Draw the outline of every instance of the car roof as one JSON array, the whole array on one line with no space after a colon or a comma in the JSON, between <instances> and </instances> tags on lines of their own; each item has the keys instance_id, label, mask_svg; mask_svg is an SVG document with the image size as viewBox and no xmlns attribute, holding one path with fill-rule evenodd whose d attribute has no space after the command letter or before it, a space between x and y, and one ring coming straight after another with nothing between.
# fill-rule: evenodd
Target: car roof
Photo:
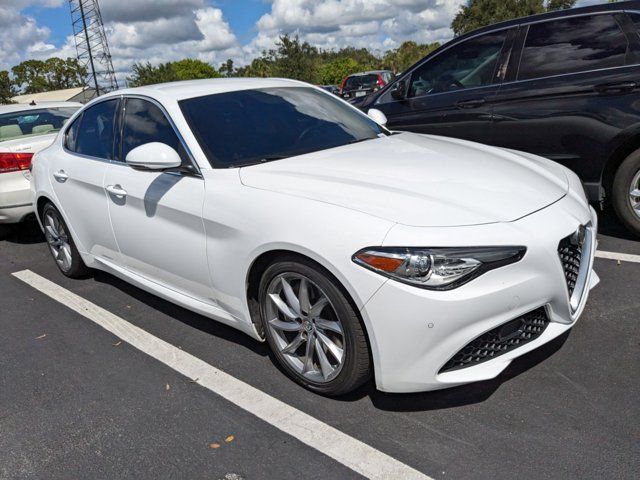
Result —
<instances>
[{"instance_id":1,"label":"car roof","mask_svg":"<svg viewBox=\"0 0 640 480\"><path fill-rule=\"evenodd\" d=\"M83 104L76 102L64 102L60 101L58 102L40 102L33 104L14 104L0 105L0 114L12 113L25 111L36 110L47 108L51 108L72 107L79 108L83 106Z\"/></svg>"},{"instance_id":2,"label":"car roof","mask_svg":"<svg viewBox=\"0 0 640 480\"><path fill-rule=\"evenodd\" d=\"M157 84L114 91L99 98L123 95L138 95L149 96L153 98L161 97L178 101L184 99L235 91L280 87L314 87L310 84L294 80L278 78L216 78L212 79L192 80Z\"/></svg>"},{"instance_id":3,"label":"car roof","mask_svg":"<svg viewBox=\"0 0 640 480\"><path fill-rule=\"evenodd\" d=\"M640 0L626 1L600 4L582 7L575 7L567 9L557 10L550 12L527 16L492 24L469 32L456 38L455 41L470 36L474 36L480 33L486 32L518 25L524 23L529 23L558 18L606 11L634 10L636 9L640 11Z\"/></svg>"}]
</instances>

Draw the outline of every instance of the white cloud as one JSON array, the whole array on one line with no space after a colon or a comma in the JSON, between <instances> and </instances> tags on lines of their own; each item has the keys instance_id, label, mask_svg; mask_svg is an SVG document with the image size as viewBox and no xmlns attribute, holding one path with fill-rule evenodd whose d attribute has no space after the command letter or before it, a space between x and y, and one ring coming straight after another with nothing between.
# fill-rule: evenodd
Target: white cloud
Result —
<instances>
[{"instance_id":1,"label":"white cloud","mask_svg":"<svg viewBox=\"0 0 640 480\"><path fill-rule=\"evenodd\" d=\"M348 46L365 47L381 52L397 46L403 41L411 39L421 42L447 41L453 36L449 27L453 17L465 0L271 0L271 10L257 21L258 34L245 48L246 55L253 55L266 48L271 48L279 36L285 33L298 35L303 39L321 48L332 49Z\"/></svg>"},{"instance_id":2,"label":"white cloud","mask_svg":"<svg viewBox=\"0 0 640 480\"><path fill-rule=\"evenodd\" d=\"M421 42L447 41L453 36L450 27L451 20L465 0L263 0L270 3L270 11L256 21L253 38L245 45L241 45L215 0L99 0L114 64L120 81L128 74L134 62L158 63L191 57L217 64L231 57L237 64L246 63L264 50L273 49L279 36L285 33L296 34L316 46L326 49L336 49L346 46L365 47L381 53L409 39ZM63 57L75 56L75 45L70 35L62 45L53 45L49 28L24 12L24 8L30 6L67 8L67 0L0 0L0 69L6 69L28 58L45 58L55 55ZM579 0L578 5L599 3L603 0Z\"/></svg>"}]
</instances>

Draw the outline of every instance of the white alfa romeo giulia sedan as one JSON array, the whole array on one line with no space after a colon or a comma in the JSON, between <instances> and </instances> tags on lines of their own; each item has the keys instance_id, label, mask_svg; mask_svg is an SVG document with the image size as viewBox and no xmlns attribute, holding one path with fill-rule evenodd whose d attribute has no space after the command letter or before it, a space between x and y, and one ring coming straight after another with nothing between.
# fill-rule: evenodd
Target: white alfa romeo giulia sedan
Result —
<instances>
[{"instance_id":1,"label":"white alfa romeo giulia sedan","mask_svg":"<svg viewBox=\"0 0 640 480\"><path fill-rule=\"evenodd\" d=\"M259 340L267 340L275 358L292 378L313 391L334 395L347 393L373 376L378 389L395 393L438 389L495 377L514 359L571 329L582 312L590 289L599 281L592 269L596 240L596 214L588 204L580 181L571 171L543 158L448 138L387 131L379 111L367 116L331 94L301 82L277 79L225 79L184 82L118 91L96 99L76 114L49 148L34 157L32 194L49 248L62 273L72 277L83 276L89 268L101 269L184 307L238 329Z\"/></svg>"}]
</instances>

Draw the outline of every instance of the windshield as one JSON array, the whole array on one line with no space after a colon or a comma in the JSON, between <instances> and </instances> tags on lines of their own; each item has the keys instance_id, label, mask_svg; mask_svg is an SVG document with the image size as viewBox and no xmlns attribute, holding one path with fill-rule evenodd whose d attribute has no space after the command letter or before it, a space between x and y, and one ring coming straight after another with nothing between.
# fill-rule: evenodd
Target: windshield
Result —
<instances>
[{"instance_id":1,"label":"windshield","mask_svg":"<svg viewBox=\"0 0 640 480\"><path fill-rule=\"evenodd\" d=\"M14 112L0 115L0 141L10 140L18 138L48 134L58 132L66 122L75 112L79 107L62 107L58 108L53 108L33 109L25 111Z\"/></svg>"},{"instance_id":2,"label":"windshield","mask_svg":"<svg viewBox=\"0 0 640 480\"><path fill-rule=\"evenodd\" d=\"M220 168L244 166L337 147L374 138L388 132L363 114L359 113L336 97L312 88L302 87L287 87L237 91L193 98L179 102L182 111L190 127L214 168Z\"/></svg>"}]
</instances>

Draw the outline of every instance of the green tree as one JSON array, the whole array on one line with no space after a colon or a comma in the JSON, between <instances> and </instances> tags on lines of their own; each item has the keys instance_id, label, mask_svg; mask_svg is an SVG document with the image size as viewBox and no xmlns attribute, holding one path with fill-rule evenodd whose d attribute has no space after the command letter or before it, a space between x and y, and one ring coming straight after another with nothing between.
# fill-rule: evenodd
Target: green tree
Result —
<instances>
[{"instance_id":1,"label":"green tree","mask_svg":"<svg viewBox=\"0 0 640 480\"><path fill-rule=\"evenodd\" d=\"M384 68L392 70L396 73L400 73L439 47L440 43L423 44L419 44L413 41L405 41L398 48L388 51L384 56L382 60L382 65Z\"/></svg>"},{"instance_id":2,"label":"green tree","mask_svg":"<svg viewBox=\"0 0 640 480\"><path fill-rule=\"evenodd\" d=\"M335 84L340 84L347 75L363 70L362 66L354 59L349 57L338 57L319 66L319 83L324 85Z\"/></svg>"},{"instance_id":3,"label":"green tree","mask_svg":"<svg viewBox=\"0 0 640 480\"><path fill-rule=\"evenodd\" d=\"M149 62L143 63L135 63L132 68L132 75L126 78L130 87L134 87L167 82L186 80L212 78L221 77L220 73L213 67L209 64L199 60L187 58L179 61L163 63L155 66Z\"/></svg>"},{"instance_id":4,"label":"green tree","mask_svg":"<svg viewBox=\"0 0 640 480\"><path fill-rule=\"evenodd\" d=\"M318 79L317 66L318 49L307 42L300 42L298 35L292 38L288 35L282 35L276 45L277 49L268 52L273 62L273 73L277 76L290 78L313 83L317 83Z\"/></svg>"},{"instance_id":5,"label":"green tree","mask_svg":"<svg viewBox=\"0 0 640 480\"><path fill-rule=\"evenodd\" d=\"M55 57L44 60L27 60L17 65L12 68L12 73L14 77L14 84L20 88L23 93L36 93L54 90L83 86L87 72L78 62L76 59L68 58L65 60Z\"/></svg>"},{"instance_id":6,"label":"green tree","mask_svg":"<svg viewBox=\"0 0 640 480\"><path fill-rule=\"evenodd\" d=\"M12 103L11 98L16 95L16 91L12 80L9 75L9 72L5 70L6 71L0 71L0 104Z\"/></svg>"},{"instance_id":7,"label":"green tree","mask_svg":"<svg viewBox=\"0 0 640 480\"><path fill-rule=\"evenodd\" d=\"M182 60L171 63L171 68L174 72L177 80L186 80L196 79L217 78L222 76L213 66L200 60L187 58Z\"/></svg>"},{"instance_id":8,"label":"green tree","mask_svg":"<svg viewBox=\"0 0 640 480\"><path fill-rule=\"evenodd\" d=\"M234 63L232 59L229 59L221 65L218 70L219 73L224 76L229 77L235 76L235 74Z\"/></svg>"},{"instance_id":9,"label":"green tree","mask_svg":"<svg viewBox=\"0 0 640 480\"><path fill-rule=\"evenodd\" d=\"M498 22L554 10L573 7L576 2L575 0L550 0L546 2L543 0L469 0L468 5L463 5L454 18L451 27L455 35L460 35L476 29L485 26Z\"/></svg>"}]
</instances>

